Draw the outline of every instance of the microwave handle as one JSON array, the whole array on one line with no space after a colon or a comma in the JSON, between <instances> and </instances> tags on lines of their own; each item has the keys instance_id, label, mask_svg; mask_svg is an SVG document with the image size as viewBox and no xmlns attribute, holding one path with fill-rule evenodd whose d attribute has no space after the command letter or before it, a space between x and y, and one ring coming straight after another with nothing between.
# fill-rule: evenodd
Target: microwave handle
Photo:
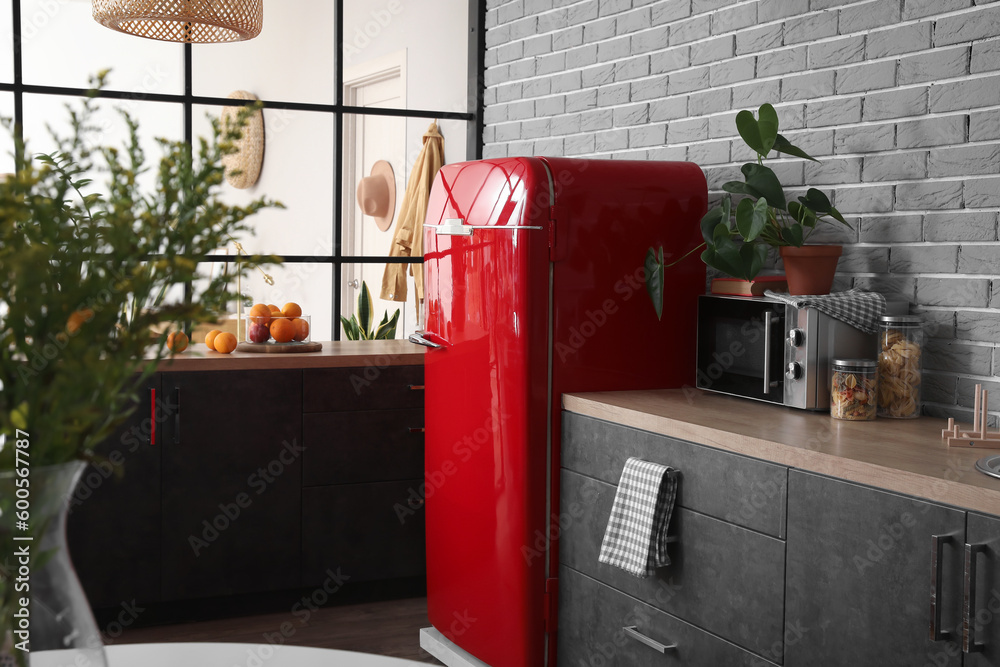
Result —
<instances>
[{"instance_id":1,"label":"microwave handle","mask_svg":"<svg viewBox=\"0 0 1000 667\"><path fill-rule=\"evenodd\" d=\"M765 312L764 325L764 330L765 344L764 348L763 391L764 395L770 394L771 384L770 370L771 368L771 349L772 329L773 325L778 319L772 311L769 310Z\"/></svg>"}]
</instances>

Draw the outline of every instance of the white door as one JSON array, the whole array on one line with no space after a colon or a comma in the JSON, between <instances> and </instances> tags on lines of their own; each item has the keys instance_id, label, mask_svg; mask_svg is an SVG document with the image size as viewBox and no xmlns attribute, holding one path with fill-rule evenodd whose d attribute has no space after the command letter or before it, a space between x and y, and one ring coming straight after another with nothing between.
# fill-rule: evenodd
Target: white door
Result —
<instances>
[{"instance_id":1,"label":"white door","mask_svg":"<svg viewBox=\"0 0 1000 667\"><path fill-rule=\"evenodd\" d=\"M345 116L344 150L345 186L345 211L343 226L343 254L368 257L388 255L408 174L405 173L406 121L404 117L372 115L366 116ZM405 50L355 67L345 73L345 104L360 107L405 108ZM380 300L379 296L385 263L354 263L343 266L342 296L342 314L349 318L355 311L362 280L366 283L372 295L375 325L387 310L390 316L397 308L401 310L396 337L402 337L416 326L412 279L407 303ZM363 214L356 201L356 188L360 179L370 174L373 163L383 159L392 165L396 184L395 211L392 226L386 231L379 230L373 218Z\"/></svg>"}]
</instances>

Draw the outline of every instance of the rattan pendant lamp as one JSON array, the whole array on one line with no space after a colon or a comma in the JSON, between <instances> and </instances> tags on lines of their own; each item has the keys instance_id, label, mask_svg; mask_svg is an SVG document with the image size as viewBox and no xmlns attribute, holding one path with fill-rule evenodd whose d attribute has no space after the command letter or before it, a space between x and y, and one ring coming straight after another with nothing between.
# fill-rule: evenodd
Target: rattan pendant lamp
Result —
<instances>
[{"instance_id":1,"label":"rattan pendant lamp","mask_svg":"<svg viewBox=\"0 0 1000 667\"><path fill-rule=\"evenodd\" d=\"M211 43L241 41L254 38L260 33L262 25L263 0L93 0L93 16L96 21L109 28L125 33L156 40L187 43Z\"/></svg>"}]
</instances>

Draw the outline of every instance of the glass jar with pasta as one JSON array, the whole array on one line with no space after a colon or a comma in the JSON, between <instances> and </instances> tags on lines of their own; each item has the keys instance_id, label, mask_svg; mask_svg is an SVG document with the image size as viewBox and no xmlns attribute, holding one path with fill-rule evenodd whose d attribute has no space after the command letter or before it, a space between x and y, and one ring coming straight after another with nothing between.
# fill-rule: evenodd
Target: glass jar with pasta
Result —
<instances>
[{"instance_id":1,"label":"glass jar with pasta","mask_svg":"<svg viewBox=\"0 0 1000 667\"><path fill-rule=\"evenodd\" d=\"M922 360L924 343L921 319L915 315L900 316L883 316L880 321L878 341L878 379L879 383L878 406L878 416L892 418L917 418L921 411Z\"/></svg>"},{"instance_id":2,"label":"glass jar with pasta","mask_svg":"<svg viewBox=\"0 0 1000 667\"><path fill-rule=\"evenodd\" d=\"M877 394L876 369L876 361L867 359L833 359L831 367L831 416L838 419L858 421L874 420L876 416Z\"/></svg>"}]
</instances>

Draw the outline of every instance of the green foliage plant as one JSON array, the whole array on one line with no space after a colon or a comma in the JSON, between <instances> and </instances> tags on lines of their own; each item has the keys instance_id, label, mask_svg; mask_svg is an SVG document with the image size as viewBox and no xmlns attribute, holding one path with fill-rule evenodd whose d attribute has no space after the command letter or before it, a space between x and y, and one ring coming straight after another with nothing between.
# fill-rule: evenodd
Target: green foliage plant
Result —
<instances>
[{"instance_id":1,"label":"green foliage plant","mask_svg":"<svg viewBox=\"0 0 1000 667\"><path fill-rule=\"evenodd\" d=\"M196 152L187 142L158 139L162 155L157 163L148 164L139 140L138 123L121 110L129 135L123 146L98 146L95 101L107 73L92 78L93 91L77 105L68 108L72 130L67 137L53 136L58 150L48 155L31 155L26 143L15 137L15 173L0 180L0 434L8 444L0 449L0 472L15 468L13 440L17 429L29 433L31 467L93 459L93 447L108 437L135 407L136 389L168 355L166 333L156 338L151 332L216 320L234 294L230 289L233 272L207 276L198 262L248 228L248 218L264 207L281 205L262 197L244 206L228 205L219 197L224 181L223 155L234 152L242 122L224 129L215 121L212 138L199 140ZM86 174L106 175L106 187L98 188ZM149 189L140 186L147 171L156 179ZM262 263L276 258L256 257Z\"/></svg>"},{"instance_id":2,"label":"green foliage plant","mask_svg":"<svg viewBox=\"0 0 1000 667\"><path fill-rule=\"evenodd\" d=\"M749 280L757 276L764 265L770 249L785 246L802 247L821 220L849 225L822 190L809 187L804 195L792 200L787 197L777 175L763 163L771 151L818 162L804 151L790 143L779 131L778 115L772 105L764 103L755 116L750 110L741 110L736 117L736 127L741 138L756 154L756 161L741 165L744 181L729 181L722 186L726 194L717 206L707 212L700 224L704 242L678 260L668 264L664 263L663 248L648 250L645 262L647 290L653 302L658 317L662 316L662 301L665 269L679 262L695 251L703 248L701 258L705 264L729 276ZM739 195L739 199L734 208L732 195Z\"/></svg>"},{"instance_id":3,"label":"green foliage plant","mask_svg":"<svg viewBox=\"0 0 1000 667\"><path fill-rule=\"evenodd\" d=\"M378 326L372 329L373 319L373 307L371 295L366 283L362 281L361 291L358 296L356 314L352 314L350 319L340 316L347 339L352 341L363 340L389 340L394 339L400 311L398 308L390 319L386 310L381 321Z\"/></svg>"}]
</instances>

